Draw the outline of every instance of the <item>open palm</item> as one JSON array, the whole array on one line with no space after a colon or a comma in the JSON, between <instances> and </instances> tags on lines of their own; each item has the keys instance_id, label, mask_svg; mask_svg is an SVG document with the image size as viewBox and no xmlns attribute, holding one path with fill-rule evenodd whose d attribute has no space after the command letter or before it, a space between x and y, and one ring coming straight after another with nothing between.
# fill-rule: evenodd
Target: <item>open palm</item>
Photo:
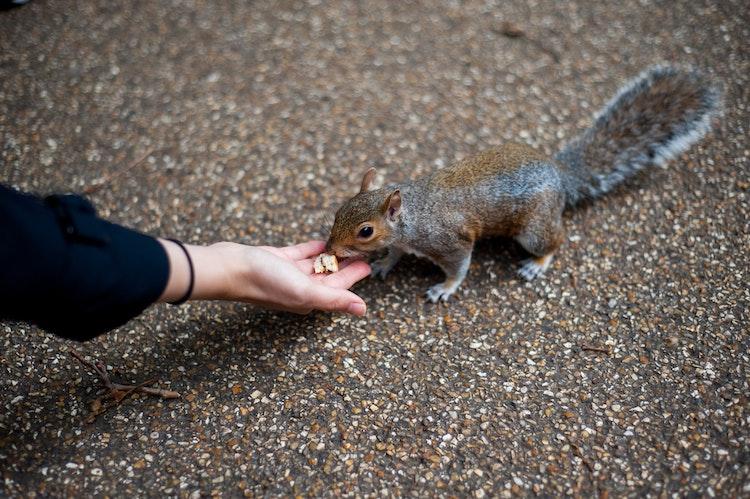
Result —
<instances>
[{"instance_id":1,"label":"open palm","mask_svg":"<svg viewBox=\"0 0 750 499\"><path fill-rule=\"evenodd\" d=\"M307 313L313 309L345 312L362 316L366 311L366 305L360 297L347 290L355 283L370 274L370 266L364 261L342 261L338 272L330 274L315 274L313 268L313 259L325 249L324 241L310 241L302 244L285 247L243 247L244 255L247 262L247 269L238 283L238 298L244 301L267 307L299 313Z\"/></svg>"}]
</instances>

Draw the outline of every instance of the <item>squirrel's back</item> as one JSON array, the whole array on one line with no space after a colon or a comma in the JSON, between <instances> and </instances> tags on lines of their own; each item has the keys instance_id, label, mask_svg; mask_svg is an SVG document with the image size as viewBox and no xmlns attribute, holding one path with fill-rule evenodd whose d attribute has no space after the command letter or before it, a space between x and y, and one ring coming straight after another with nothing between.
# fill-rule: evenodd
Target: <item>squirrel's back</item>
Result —
<instances>
[{"instance_id":1,"label":"squirrel's back","mask_svg":"<svg viewBox=\"0 0 750 499\"><path fill-rule=\"evenodd\" d=\"M509 142L468 157L409 184L401 186L405 198L418 199L422 201L411 207L415 219L439 218L442 225L449 225L459 232L465 233L469 239L474 240L480 237L496 235L513 236L537 213L541 216L562 211L564 203L563 188L558 167L545 155L524 144ZM418 237L423 240L427 236L419 232Z\"/></svg>"},{"instance_id":2,"label":"squirrel's back","mask_svg":"<svg viewBox=\"0 0 750 499\"><path fill-rule=\"evenodd\" d=\"M525 144L510 142L497 147L492 148L466 158L434 173L430 180L434 186L444 188L463 187L483 183L503 174L511 174L519 168L531 162L548 160L545 156Z\"/></svg>"},{"instance_id":3,"label":"squirrel's back","mask_svg":"<svg viewBox=\"0 0 750 499\"><path fill-rule=\"evenodd\" d=\"M647 70L623 87L598 114L592 126L564 147L554 158L561 166L567 204L572 205L583 199L601 196L619 183L647 166L662 164L686 150L710 130L712 119L719 114L721 107L721 90L712 80L697 71L665 66L657 66Z\"/></svg>"}]
</instances>

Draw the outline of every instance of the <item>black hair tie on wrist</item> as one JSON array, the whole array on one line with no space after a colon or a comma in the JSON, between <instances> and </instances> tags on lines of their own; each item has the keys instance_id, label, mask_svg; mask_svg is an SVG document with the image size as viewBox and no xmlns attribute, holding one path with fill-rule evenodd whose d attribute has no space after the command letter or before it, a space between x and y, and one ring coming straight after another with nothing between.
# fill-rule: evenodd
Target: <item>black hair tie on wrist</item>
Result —
<instances>
[{"instance_id":1,"label":"black hair tie on wrist","mask_svg":"<svg viewBox=\"0 0 750 499\"><path fill-rule=\"evenodd\" d=\"M183 251L187 259L190 271L190 275L189 284L187 291L184 296L180 299L172 302L167 302L173 305L180 305L184 303L189 299L192 294L194 285L194 269L192 260L188 251L182 242L176 239L166 239L169 241L173 242L179 246Z\"/></svg>"}]
</instances>

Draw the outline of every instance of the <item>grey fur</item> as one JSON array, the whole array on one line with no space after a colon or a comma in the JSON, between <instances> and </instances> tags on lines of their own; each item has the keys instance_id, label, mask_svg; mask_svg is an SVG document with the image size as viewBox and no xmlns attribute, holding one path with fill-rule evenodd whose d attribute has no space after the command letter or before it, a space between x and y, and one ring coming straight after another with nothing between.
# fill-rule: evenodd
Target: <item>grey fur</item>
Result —
<instances>
[{"instance_id":1,"label":"grey fur","mask_svg":"<svg viewBox=\"0 0 750 499\"><path fill-rule=\"evenodd\" d=\"M554 158L563 168L563 180L567 204L571 206L586 198L599 197L644 168L652 165L659 166L686 150L710 130L712 120L721 112L722 90L699 71L668 66L656 66L648 69L620 89L595 118L594 124L562 149Z\"/></svg>"},{"instance_id":2,"label":"grey fur","mask_svg":"<svg viewBox=\"0 0 750 499\"><path fill-rule=\"evenodd\" d=\"M461 236L461 228L467 225L467 219L471 216L493 218L501 218L521 207L538 193L561 191L562 181L558 169L551 162L531 162L513 171L499 174L485 182L452 189L433 186L434 174L410 182L386 187L385 192L398 188L402 191L403 205L397 232L401 237L398 243L405 251L413 253L415 248L419 248L420 256L433 253L440 254L444 253L446 248L464 248L467 243ZM436 212L441 213L440 230L433 224L425 224L424 221L433 219ZM498 211L499 206L503 210L494 217L493 213Z\"/></svg>"},{"instance_id":3,"label":"grey fur","mask_svg":"<svg viewBox=\"0 0 750 499\"><path fill-rule=\"evenodd\" d=\"M532 161L514 170L501 173L482 182L449 189L435 185L435 174L402 184L394 184L373 192L376 197L381 199L394 190L400 189L403 201L400 215L392 230L393 239L388 255L374 264L374 273L384 278L405 252L428 258L443 269L446 275L446 281L432 287L428 292L428 297L432 302L446 300L465 278L474 244L466 238L462 231L473 218L504 219L514 213L525 209L525 205L541 194L554 201L547 206L549 213L539 213L545 224L560 217L564 206L562 193L563 187L558 168L550 161ZM527 250L537 253L532 246L528 246ZM430 219L434 223L424 223ZM441 213L437 219L435 213Z\"/></svg>"},{"instance_id":4,"label":"grey fur","mask_svg":"<svg viewBox=\"0 0 750 499\"><path fill-rule=\"evenodd\" d=\"M405 252L428 258L444 270L447 280L428 289L427 298L433 302L447 300L463 280L469 267L474 241L482 237L497 235L512 237L533 256L519 271L521 276L530 280L542 275L565 238L562 217L563 209L589 197L598 197L648 165L660 165L682 152L708 132L721 107L721 90L699 72L658 65L647 70L622 88L600 112L592 126L566 146L551 160L525 145L508 143L465 159L425 177L371 191L363 190L338 210L327 249L336 251L338 256L362 255L389 247L389 255L373 264L373 274L385 277ZM380 224L381 231L374 240L361 242L351 237L358 225L367 221ZM400 191L398 210L389 215L388 208L396 188ZM368 173L361 184L369 185Z\"/></svg>"}]
</instances>

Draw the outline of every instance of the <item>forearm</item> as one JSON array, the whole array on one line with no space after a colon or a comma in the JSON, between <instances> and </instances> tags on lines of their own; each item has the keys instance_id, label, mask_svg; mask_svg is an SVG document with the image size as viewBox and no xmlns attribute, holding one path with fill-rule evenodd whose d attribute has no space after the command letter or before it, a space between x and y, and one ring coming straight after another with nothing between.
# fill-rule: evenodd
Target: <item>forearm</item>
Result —
<instances>
[{"instance_id":1,"label":"forearm","mask_svg":"<svg viewBox=\"0 0 750 499\"><path fill-rule=\"evenodd\" d=\"M188 257L179 245L172 241L154 238L98 218L92 205L79 196L53 196L44 200L0 186L0 260L5 264L0 270L0 319L30 321L55 334L80 341L92 338L125 323L156 301L173 302L184 298L190 286L191 273ZM188 298L194 300L228 300L245 302L275 309L304 313L316 309L364 315L366 307L362 299L347 289L370 273L369 266L362 261L344 265L332 276L313 275L312 258L324 250L323 241L311 241L299 245L281 248L249 246L226 242L206 246L184 245L193 266L193 288Z\"/></svg>"}]
</instances>

